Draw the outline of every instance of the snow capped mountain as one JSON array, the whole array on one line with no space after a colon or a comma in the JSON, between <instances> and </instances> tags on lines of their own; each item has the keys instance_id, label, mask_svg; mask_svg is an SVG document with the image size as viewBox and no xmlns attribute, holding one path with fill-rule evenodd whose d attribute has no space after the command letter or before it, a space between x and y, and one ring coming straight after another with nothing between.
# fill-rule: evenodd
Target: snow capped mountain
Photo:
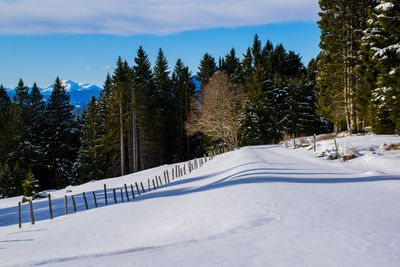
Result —
<instances>
[{"instance_id":1,"label":"snow capped mountain","mask_svg":"<svg viewBox=\"0 0 400 267\"><path fill-rule=\"evenodd\" d=\"M99 97L102 88L92 84L88 83L78 83L71 80L63 80L62 83L67 92L70 94L70 98L71 104L79 108L85 107L92 96ZM40 88L40 90L43 95L44 100L47 101L49 98L53 90L54 84L53 84L44 88ZM6 88L8 93L11 98L15 95L15 87L13 88Z\"/></svg>"},{"instance_id":2,"label":"snow capped mountain","mask_svg":"<svg viewBox=\"0 0 400 267\"><path fill-rule=\"evenodd\" d=\"M86 91L101 91L101 88L95 85L93 85L89 83L77 83L73 81L69 80L63 80L62 83L63 85L66 90L67 91L71 93L73 92ZM52 93L54 84L51 85L45 88L41 89L42 94L50 94Z\"/></svg>"}]
</instances>

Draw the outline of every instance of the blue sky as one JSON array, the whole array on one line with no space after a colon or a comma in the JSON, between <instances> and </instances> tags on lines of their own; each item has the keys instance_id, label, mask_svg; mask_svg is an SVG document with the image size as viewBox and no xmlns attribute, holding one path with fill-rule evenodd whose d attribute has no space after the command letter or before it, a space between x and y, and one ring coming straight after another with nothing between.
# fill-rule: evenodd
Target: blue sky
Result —
<instances>
[{"instance_id":1,"label":"blue sky","mask_svg":"<svg viewBox=\"0 0 400 267\"><path fill-rule=\"evenodd\" d=\"M206 0L200 1L175 0L171 1L151 0L134 1L122 0L115 1L97 0L94 6L90 0L22 0L16 1L0 0L0 82L7 87L15 87L20 77L29 85L35 81L42 87L51 84L57 75L62 79L68 79L80 82L87 82L102 86L107 72L112 72L119 55L132 64L138 48L142 44L153 63L159 47L165 51L171 70L179 57L195 72L203 54L207 52L217 58L226 55L233 46L240 56L252 44L253 36L257 33L264 44L269 39L275 44L282 43L286 49L293 50L301 55L305 64L318 54L319 30L316 24L318 8L318 1L314 0L250 0L246 1L224 0L218 2ZM153 11L157 14L143 15L143 11ZM113 7L109 6L108 2L114 2Z\"/></svg>"}]
</instances>

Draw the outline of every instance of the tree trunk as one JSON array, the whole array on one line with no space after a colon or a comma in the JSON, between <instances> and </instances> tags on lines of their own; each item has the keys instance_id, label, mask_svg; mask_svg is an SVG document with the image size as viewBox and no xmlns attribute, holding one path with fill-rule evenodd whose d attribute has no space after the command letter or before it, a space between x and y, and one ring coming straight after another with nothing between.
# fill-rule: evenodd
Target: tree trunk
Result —
<instances>
[{"instance_id":1,"label":"tree trunk","mask_svg":"<svg viewBox=\"0 0 400 267\"><path fill-rule=\"evenodd\" d=\"M122 101L122 97L121 95L119 106L119 110L120 116L119 120L120 126L120 161L121 159L120 166L121 174L122 176L125 175L125 160L124 141L124 135L123 130L124 132L123 125L123 110Z\"/></svg>"}]
</instances>

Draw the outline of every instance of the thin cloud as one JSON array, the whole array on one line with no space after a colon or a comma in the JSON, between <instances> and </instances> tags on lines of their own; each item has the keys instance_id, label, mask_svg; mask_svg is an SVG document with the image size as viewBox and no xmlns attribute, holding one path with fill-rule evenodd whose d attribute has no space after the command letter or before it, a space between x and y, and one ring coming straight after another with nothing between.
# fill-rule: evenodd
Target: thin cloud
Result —
<instances>
[{"instance_id":1,"label":"thin cloud","mask_svg":"<svg viewBox=\"0 0 400 267\"><path fill-rule=\"evenodd\" d=\"M186 30L203 29L218 27L231 27L257 25L278 22L301 21L317 21L318 0L223 0L219 1L211 0L98 0L18 0L14 1L0 0L0 34L94 34L98 33L105 34L127 35L142 34L157 34L162 35Z\"/></svg>"}]
</instances>

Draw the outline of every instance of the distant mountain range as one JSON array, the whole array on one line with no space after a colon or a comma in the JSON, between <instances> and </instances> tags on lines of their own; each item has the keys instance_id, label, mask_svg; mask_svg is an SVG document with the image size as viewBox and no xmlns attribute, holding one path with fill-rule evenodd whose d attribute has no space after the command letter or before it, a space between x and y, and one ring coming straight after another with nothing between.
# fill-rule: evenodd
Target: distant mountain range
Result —
<instances>
[{"instance_id":1,"label":"distant mountain range","mask_svg":"<svg viewBox=\"0 0 400 267\"><path fill-rule=\"evenodd\" d=\"M66 90L69 91L71 104L75 106L79 110L87 106L87 103L93 95L97 98L100 94L102 88L98 87L98 86L87 83L77 83L73 81L69 80L63 80L62 83ZM54 84L51 85L44 88L40 88L40 90L43 95L44 100L46 101L50 98L51 92L52 94ZM15 88L10 89L6 89L11 98L15 95Z\"/></svg>"},{"instance_id":2,"label":"distant mountain range","mask_svg":"<svg viewBox=\"0 0 400 267\"><path fill-rule=\"evenodd\" d=\"M62 83L66 90L69 91L71 104L75 106L75 112L81 113L82 109L87 106L87 102L90 101L91 96L99 97L102 88L92 84L86 83L79 83L69 80L63 80ZM51 93L52 93L54 84L51 85L44 88L39 88L43 96L43 98L46 102L50 97ZM197 80L197 74L191 78L196 87L196 91L200 90L200 84ZM6 88L8 93L11 98L15 95L15 88Z\"/></svg>"}]
</instances>

